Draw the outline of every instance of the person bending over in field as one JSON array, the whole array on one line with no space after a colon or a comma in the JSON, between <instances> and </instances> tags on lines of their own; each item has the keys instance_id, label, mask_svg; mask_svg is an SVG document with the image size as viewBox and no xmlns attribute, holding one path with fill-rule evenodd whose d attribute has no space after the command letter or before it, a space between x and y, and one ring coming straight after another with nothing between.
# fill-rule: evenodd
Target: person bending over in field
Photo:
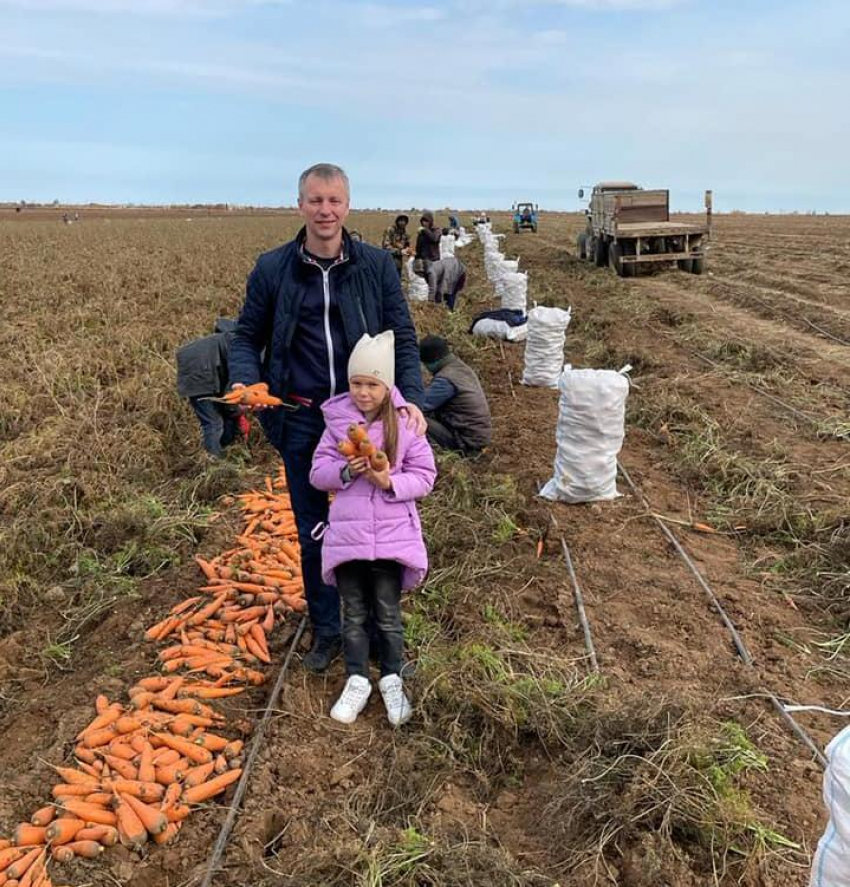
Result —
<instances>
[{"instance_id":1,"label":"person bending over in field","mask_svg":"<svg viewBox=\"0 0 850 887\"><path fill-rule=\"evenodd\" d=\"M328 494L311 486L308 478L313 455L324 429L321 403L348 390L347 364L353 348L365 333L373 336L391 329L394 333L395 379L404 402L399 410L404 422L422 436L427 428L421 408L424 396L415 331L391 256L384 250L352 240L343 225L349 212L349 181L342 168L329 164L317 164L300 176L298 206L305 225L292 241L260 256L248 279L245 300L229 355L233 387L265 381L271 394L281 397L292 409L267 410L259 413L267 437L283 458L300 541L305 591L313 634L312 648L303 659L306 669L322 673L342 651L338 590L321 579L321 542L311 538L311 530L328 518ZM259 360L262 349L267 348L265 360Z\"/></svg>"},{"instance_id":2,"label":"person bending over in field","mask_svg":"<svg viewBox=\"0 0 850 887\"><path fill-rule=\"evenodd\" d=\"M236 440L240 435L247 441L249 427L248 421L239 408L214 402L206 398L219 397L226 391L228 384L228 352L236 322L221 317L216 323L214 334L198 339L183 346L177 352L177 386L179 396L187 398L200 423L204 449L214 459L222 458L224 449Z\"/></svg>"}]
</instances>

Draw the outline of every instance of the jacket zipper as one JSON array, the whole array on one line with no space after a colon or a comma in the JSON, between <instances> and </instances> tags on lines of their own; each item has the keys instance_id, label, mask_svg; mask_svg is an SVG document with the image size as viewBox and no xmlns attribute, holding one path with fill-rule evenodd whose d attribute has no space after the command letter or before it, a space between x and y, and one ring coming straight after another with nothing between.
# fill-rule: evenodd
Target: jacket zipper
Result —
<instances>
[{"instance_id":1,"label":"jacket zipper","mask_svg":"<svg viewBox=\"0 0 850 887\"><path fill-rule=\"evenodd\" d=\"M327 270L307 256L302 255L305 261L319 269L322 275L323 282L324 316L323 322L329 365L330 397L334 397L336 393L336 378L335 371L333 341L331 333L329 316L330 308L330 287L329 274L331 269L346 261L345 257L339 257Z\"/></svg>"},{"instance_id":2,"label":"jacket zipper","mask_svg":"<svg viewBox=\"0 0 850 887\"><path fill-rule=\"evenodd\" d=\"M324 307L324 326L329 364L330 392L330 397L334 397L336 393L336 379L335 372L333 342L331 334L329 317L330 303L330 294L329 273L330 269L325 270L321 268L323 279Z\"/></svg>"}]
</instances>

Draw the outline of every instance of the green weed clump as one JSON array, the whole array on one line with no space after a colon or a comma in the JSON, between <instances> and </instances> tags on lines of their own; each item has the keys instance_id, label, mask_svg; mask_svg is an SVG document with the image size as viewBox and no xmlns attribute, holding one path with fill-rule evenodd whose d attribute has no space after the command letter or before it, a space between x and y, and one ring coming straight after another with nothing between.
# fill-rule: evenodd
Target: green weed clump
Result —
<instances>
[{"instance_id":1,"label":"green weed clump","mask_svg":"<svg viewBox=\"0 0 850 887\"><path fill-rule=\"evenodd\" d=\"M728 869L740 870L764 857L765 853L796 854L801 848L765 821L753 805L745 784L770 767L767 758L756 748L738 722L699 722L680 709L663 704L648 712L644 704L601 715L595 727L596 741L565 773L551 793L546 812L562 837L570 835L574 843L563 861L571 869L584 865L602 866L615 861L626 845L639 845L647 832L663 840L671 857L687 860L722 879Z\"/></svg>"}]
</instances>

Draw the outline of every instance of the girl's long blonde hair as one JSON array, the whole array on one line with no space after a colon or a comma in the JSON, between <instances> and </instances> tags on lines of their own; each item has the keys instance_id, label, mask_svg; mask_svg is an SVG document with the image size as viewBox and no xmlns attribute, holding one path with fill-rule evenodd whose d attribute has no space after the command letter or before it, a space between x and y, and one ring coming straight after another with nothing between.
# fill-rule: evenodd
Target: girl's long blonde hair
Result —
<instances>
[{"instance_id":1,"label":"girl's long blonde hair","mask_svg":"<svg viewBox=\"0 0 850 887\"><path fill-rule=\"evenodd\" d=\"M380 419L382 423L384 440L383 448L390 466L395 466L398 446L398 415L392 401L391 392L388 388L387 394L375 419Z\"/></svg>"}]
</instances>

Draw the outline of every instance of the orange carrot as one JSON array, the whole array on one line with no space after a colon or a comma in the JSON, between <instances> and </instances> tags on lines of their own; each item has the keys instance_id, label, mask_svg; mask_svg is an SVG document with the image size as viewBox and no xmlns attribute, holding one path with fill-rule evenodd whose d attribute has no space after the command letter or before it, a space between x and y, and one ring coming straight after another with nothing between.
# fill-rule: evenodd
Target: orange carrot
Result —
<instances>
[{"instance_id":1,"label":"orange carrot","mask_svg":"<svg viewBox=\"0 0 850 887\"><path fill-rule=\"evenodd\" d=\"M182 794L183 787L180 783L176 782L167 787L161 806L161 810L165 812L173 807L179 800Z\"/></svg>"},{"instance_id":2,"label":"orange carrot","mask_svg":"<svg viewBox=\"0 0 850 887\"><path fill-rule=\"evenodd\" d=\"M45 836L46 828L33 825L29 823L21 823L15 829L13 835L14 843L18 846L27 846L44 844L46 840Z\"/></svg>"},{"instance_id":3,"label":"orange carrot","mask_svg":"<svg viewBox=\"0 0 850 887\"><path fill-rule=\"evenodd\" d=\"M178 821L176 822L168 822L165 830L153 837L154 842L159 845L163 845L169 843L176 835L182 826L182 821Z\"/></svg>"},{"instance_id":4,"label":"orange carrot","mask_svg":"<svg viewBox=\"0 0 850 887\"><path fill-rule=\"evenodd\" d=\"M115 810L120 841L125 846L132 848L143 846L147 839L147 832L137 814L122 795L116 795L117 802Z\"/></svg>"},{"instance_id":5,"label":"orange carrot","mask_svg":"<svg viewBox=\"0 0 850 887\"><path fill-rule=\"evenodd\" d=\"M85 827L85 822L77 818L59 818L49 825L46 830L46 834L47 840L54 844L65 844L73 840L79 831Z\"/></svg>"},{"instance_id":6,"label":"orange carrot","mask_svg":"<svg viewBox=\"0 0 850 887\"><path fill-rule=\"evenodd\" d=\"M169 822L179 822L186 818L191 812L191 808L187 805L174 805L165 812L166 817Z\"/></svg>"},{"instance_id":7,"label":"orange carrot","mask_svg":"<svg viewBox=\"0 0 850 887\"><path fill-rule=\"evenodd\" d=\"M100 842L93 840L79 840L66 845L67 849L73 851L74 855L79 857L92 859L97 857L106 849Z\"/></svg>"},{"instance_id":8,"label":"orange carrot","mask_svg":"<svg viewBox=\"0 0 850 887\"><path fill-rule=\"evenodd\" d=\"M116 826L117 822L116 814L99 805L92 804L77 800L65 800L63 804L64 809L87 822L103 825Z\"/></svg>"},{"instance_id":9,"label":"orange carrot","mask_svg":"<svg viewBox=\"0 0 850 887\"><path fill-rule=\"evenodd\" d=\"M80 830L77 834L77 840L92 840L97 841L105 847L114 846L118 841L118 834L117 829L109 826L90 826Z\"/></svg>"},{"instance_id":10,"label":"orange carrot","mask_svg":"<svg viewBox=\"0 0 850 887\"><path fill-rule=\"evenodd\" d=\"M74 858L74 851L65 845L60 845L58 846L54 846L51 851L52 858L59 863L70 863Z\"/></svg>"},{"instance_id":11,"label":"orange carrot","mask_svg":"<svg viewBox=\"0 0 850 887\"><path fill-rule=\"evenodd\" d=\"M99 790L100 784L96 782L86 784L66 784L62 783L53 786L51 792L54 798L60 799L68 797L76 797L81 798Z\"/></svg>"},{"instance_id":12,"label":"orange carrot","mask_svg":"<svg viewBox=\"0 0 850 887\"><path fill-rule=\"evenodd\" d=\"M27 855L30 851L26 848L14 847L10 847L0 851L0 872L7 872L8 866Z\"/></svg>"},{"instance_id":13,"label":"orange carrot","mask_svg":"<svg viewBox=\"0 0 850 887\"><path fill-rule=\"evenodd\" d=\"M209 799L223 791L231 784L240 778L242 771L241 769L231 770L197 786L190 787L184 791L183 799L187 803L199 803Z\"/></svg>"},{"instance_id":14,"label":"orange carrot","mask_svg":"<svg viewBox=\"0 0 850 887\"><path fill-rule=\"evenodd\" d=\"M142 782L155 782L155 767L153 763L153 755L154 751L149 743L145 741L140 754L140 759L138 767L138 779Z\"/></svg>"},{"instance_id":15,"label":"orange carrot","mask_svg":"<svg viewBox=\"0 0 850 887\"><path fill-rule=\"evenodd\" d=\"M104 694L100 694L96 697L95 704L96 712L99 714L104 714L110 706L108 698Z\"/></svg>"},{"instance_id":16,"label":"orange carrot","mask_svg":"<svg viewBox=\"0 0 850 887\"><path fill-rule=\"evenodd\" d=\"M77 736L77 740L83 740L87 734L107 727L119 719L123 713L123 707L118 703L114 703L102 712L82 731Z\"/></svg>"},{"instance_id":17,"label":"orange carrot","mask_svg":"<svg viewBox=\"0 0 850 887\"><path fill-rule=\"evenodd\" d=\"M42 847L37 847L28 851L5 869L5 873L9 881L20 879L44 851Z\"/></svg>"},{"instance_id":18,"label":"orange carrot","mask_svg":"<svg viewBox=\"0 0 850 887\"><path fill-rule=\"evenodd\" d=\"M191 787L202 784L212 777L215 764L214 762L209 762L211 763L199 765L188 770L184 777L183 784L186 787Z\"/></svg>"},{"instance_id":19,"label":"orange carrot","mask_svg":"<svg viewBox=\"0 0 850 887\"><path fill-rule=\"evenodd\" d=\"M30 822L36 826L44 827L50 824L56 815L56 809L52 804L41 808L32 815Z\"/></svg>"},{"instance_id":20,"label":"orange carrot","mask_svg":"<svg viewBox=\"0 0 850 887\"><path fill-rule=\"evenodd\" d=\"M168 821L162 811L146 804L137 798L128 794L123 796L123 798L136 814L148 833L152 836L159 834L167 828Z\"/></svg>"}]
</instances>

